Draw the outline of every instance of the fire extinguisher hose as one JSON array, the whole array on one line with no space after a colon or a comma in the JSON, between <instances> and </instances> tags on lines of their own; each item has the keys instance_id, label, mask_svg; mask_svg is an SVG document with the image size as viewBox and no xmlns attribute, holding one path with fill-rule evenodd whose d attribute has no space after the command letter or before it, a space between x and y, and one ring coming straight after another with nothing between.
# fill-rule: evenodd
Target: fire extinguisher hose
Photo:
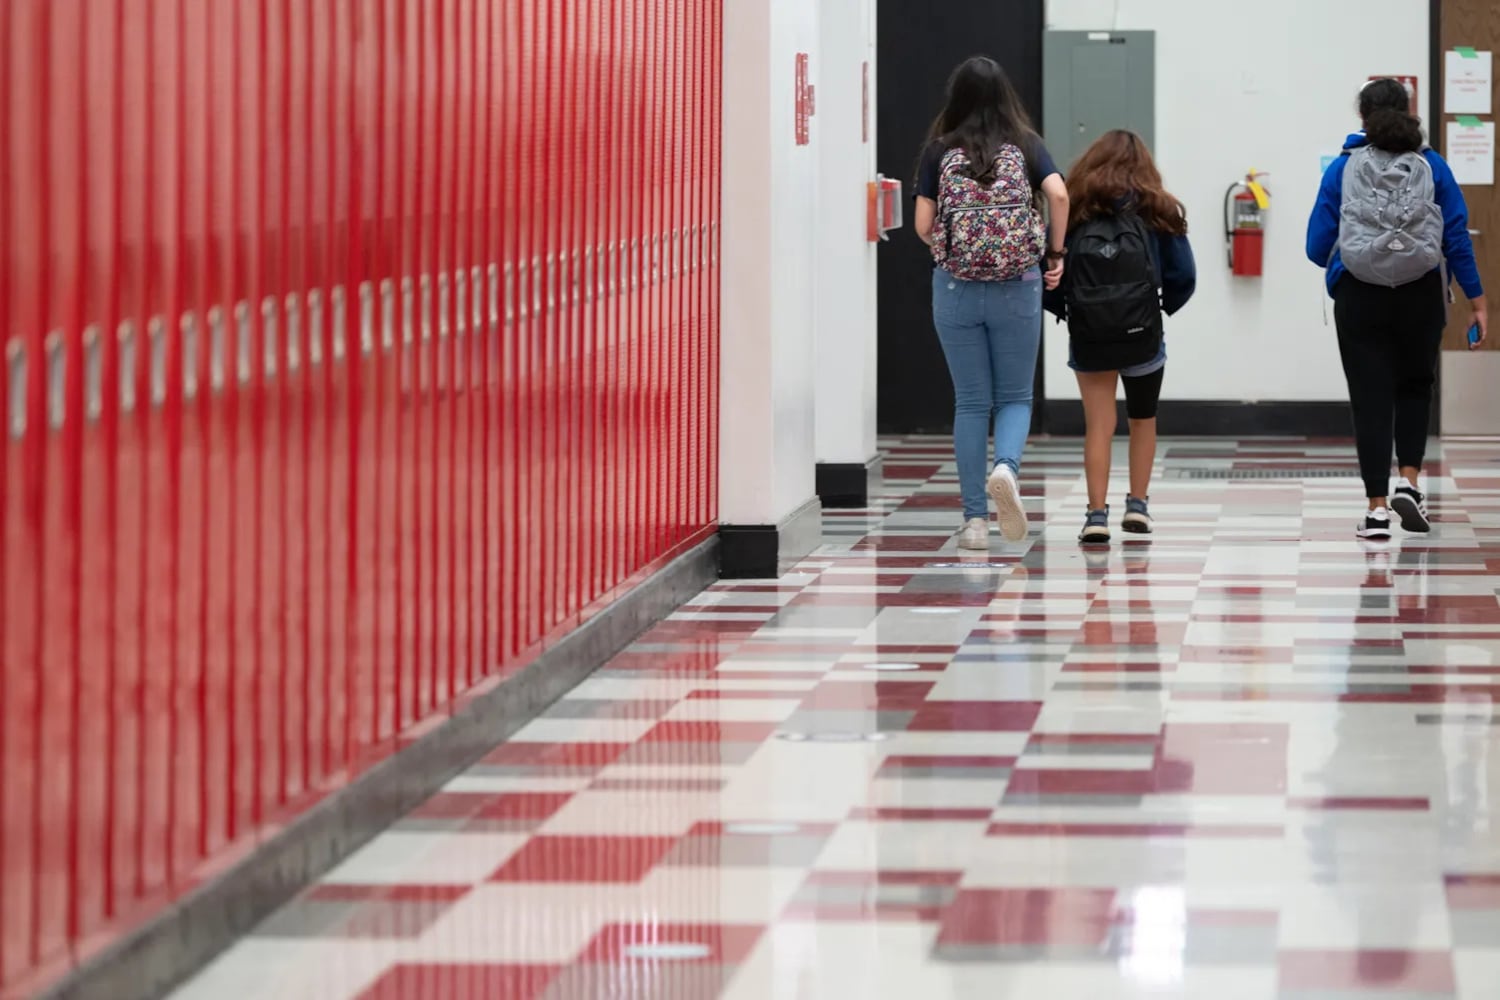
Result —
<instances>
[{"instance_id":1,"label":"fire extinguisher hose","mask_svg":"<svg viewBox=\"0 0 1500 1000\"><path fill-rule=\"evenodd\" d=\"M1233 240L1234 236L1233 215L1232 209L1234 197L1241 185L1237 182L1230 185L1227 189L1224 204L1224 214L1226 249L1226 254L1229 268L1233 269L1234 263Z\"/></svg>"}]
</instances>

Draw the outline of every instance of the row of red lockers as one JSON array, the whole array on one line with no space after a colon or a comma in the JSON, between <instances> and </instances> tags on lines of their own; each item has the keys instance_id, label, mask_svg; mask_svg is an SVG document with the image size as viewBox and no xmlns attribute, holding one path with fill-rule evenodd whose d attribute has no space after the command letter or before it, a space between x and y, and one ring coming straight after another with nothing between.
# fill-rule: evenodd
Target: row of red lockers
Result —
<instances>
[{"instance_id":1,"label":"row of red lockers","mask_svg":"<svg viewBox=\"0 0 1500 1000\"><path fill-rule=\"evenodd\" d=\"M4 553L0 578L0 986L20 996L187 886L199 871L392 750L398 736L507 670L707 530L716 516L720 2L715 0L9 0L0 7L0 303L7 335L0 415L8 431L0 485Z\"/></svg>"}]
</instances>

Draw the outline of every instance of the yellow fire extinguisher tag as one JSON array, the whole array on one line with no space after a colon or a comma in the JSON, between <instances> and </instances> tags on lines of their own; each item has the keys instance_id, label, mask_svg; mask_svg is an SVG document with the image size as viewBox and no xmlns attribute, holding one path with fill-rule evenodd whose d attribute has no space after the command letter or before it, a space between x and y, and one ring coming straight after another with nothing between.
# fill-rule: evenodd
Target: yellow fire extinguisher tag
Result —
<instances>
[{"instance_id":1,"label":"yellow fire extinguisher tag","mask_svg":"<svg viewBox=\"0 0 1500 1000\"><path fill-rule=\"evenodd\" d=\"M1258 208L1263 211L1269 209L1270 199L1269 194L1265 188L1257 181L1253 180L1249 180L1246 186L1254 198Z\"/></svg>"}]
</instances>

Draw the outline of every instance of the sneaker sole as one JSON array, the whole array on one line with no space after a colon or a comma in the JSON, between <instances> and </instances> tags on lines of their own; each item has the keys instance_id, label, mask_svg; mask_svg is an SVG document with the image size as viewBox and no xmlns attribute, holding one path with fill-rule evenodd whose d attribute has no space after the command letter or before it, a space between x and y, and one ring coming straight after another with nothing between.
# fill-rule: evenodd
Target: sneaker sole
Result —
<instances>
[{"instance_id":1,"label":"sneaker sole","mask_svg":"<svg viewBox=\"0 0 1500 1000\"><path fill-rule=\"evenodd\" d=\"M990 550L990 541L987 537L983 543L970 542L960 539L957 546L959 550L966 551L984 551L986 552Z\"/></svg>"},{"instance_id":2,"label":"sneaker sole","mask_svg":"<svg viewBox=\"0 0 1500 1000\"><path fill-rule=\"evenodd\" d=\"M1408 497L1398 495L1391 500L1391 508L1399 516L1403 530L1412 533L1429 533L1431 529L1431 524L1429 519L1423 516L1416 501Z\"/></svg>"},{"instance_id":3,"label":"sneaker sole","mask_svg":"<svg viewBox=\"0 0 1500 1000\"><path fill-rule=\"evenodd\" d=\"M1024 540L1028 533L1028 522L1018 492L1010 487L1010 483L1000 478L991 478L988 484L987 492L996 505L998 523L1002 537L1009 542L1018 542Z\"/></svg>"},{"instance_id":4,"label":"sneaker sole","mask_svg":"<svg viewBox=\"0 0 1500 1000\"><path fill-rule=\"evenodd\" d=\"M1149 520L1140 518L1134 518L1127 516L1122 522L1122 529L1126 532L1134 534L1147 535L1153 533L1153 525Z\"/></svg>"},{"instance_id":5,"label":"sneaker sole","mask_svg":"<svg viewBox=\"0 0 1500 1000\"><path fill-rule=\"evenodd\" d=\"M1079 540L1082 545L1105 545L1109 544L1111 540L1111 536L1107 531L1090 533L1086 531L1080 535Z\"/></svg>"},{"instance_id":6,"label":"sneaker sole","mask_svg":"<svg viewBox=\"0 0 1500 1000\"><path fill-rule=\"evenodd\" d=\"M1357 529L1357 537L1362 540L1369 541L1389 541L1392 537L1392 532L1388 529L1377 529L1373 530L1365 529Z\"/></svg>"}]
</instances>

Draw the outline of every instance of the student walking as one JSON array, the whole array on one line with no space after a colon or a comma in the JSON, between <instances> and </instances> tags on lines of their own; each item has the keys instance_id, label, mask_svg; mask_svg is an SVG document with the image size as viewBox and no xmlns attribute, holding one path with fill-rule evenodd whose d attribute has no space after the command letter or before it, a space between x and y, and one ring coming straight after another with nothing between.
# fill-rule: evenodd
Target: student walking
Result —
<instances>
[{"instance_id":1,"label":"student walking","mask_svg":"<svg viewBox=\"0 0 1500 1000\"><path fill-rule=\"evenodd\" d=\"M1391 538L1392 510L1408 532L1426 533L1431 527L1420 479L1426 448L1436 366L1451 296L1449 281L1454 277L1471 303L1478 337L1471 349L1487 338L1488 308L1469 233L1466 201L1446 161L1426 145L1420 119L1409 113L1409 95L1400 81L1385 78L1365 85L1357 99L1364 130L1348 137L1342 154L1325 173L1307 233L1307 257L1326 270L1327 289L1334 300L1338 342L1348 385L1358 456L1368 505L1356 528L1358 537L1379 540ZM1389 490L1393 440L1401 479L1393 496Z\"/></svg>"},{"instance_id":2,"label":"student walking","mask_svg":"<svg viewBox=\"0 0 1500 1000\"><path fill-rule=\"evenodd\" d=\"M1008 541L1024 540L1028 527L1017 480L1031 421L1033 386L1041 333L1041 298L1044 284L1051 289L1061 280L1068 205L1065 183L1032 126L1007 75L996 61L978 56L960 65L949 80L946 103L933 125L917 171L915 229L931 248L935 266L932 282L934 323L950 370L956 396L955 445L965 523L958 540L961 549L989 549L988 500L994 501L1001 534ZM1051 212L1050 234L1038 207L1037 191L1044 195ZM993 464L988 458L991 432L996 446Z\"/></svg>"},{"instance_id":3,"label":"student walking","mask_svg":"<svg viewBox=\"0 0 1500 1000\"><path fill-rule=\"evenodd\" d=\"M1070 364L1078 381L1086 419L1085 462L1088 508L1080 542L1103 545L1111 540L1108 497L1113 439L1117 429L1117 386L1123 380L1130 437L1129 460L1130 492L1126 495L1122 529L1133 534L1150 534L1149 485L1157 447L1157 413L1167 360L1162 315L1173 315L1189 301L1196 287L1196 271L1183 204L1168 192L1144 140L1133 132L1115 129L1097 140L1074 165L1067 183L1071 208L1066 251L1070 265L1060 287L1046 296L1047 308L1069 322Z\"/></svg>"}]
</instances>

